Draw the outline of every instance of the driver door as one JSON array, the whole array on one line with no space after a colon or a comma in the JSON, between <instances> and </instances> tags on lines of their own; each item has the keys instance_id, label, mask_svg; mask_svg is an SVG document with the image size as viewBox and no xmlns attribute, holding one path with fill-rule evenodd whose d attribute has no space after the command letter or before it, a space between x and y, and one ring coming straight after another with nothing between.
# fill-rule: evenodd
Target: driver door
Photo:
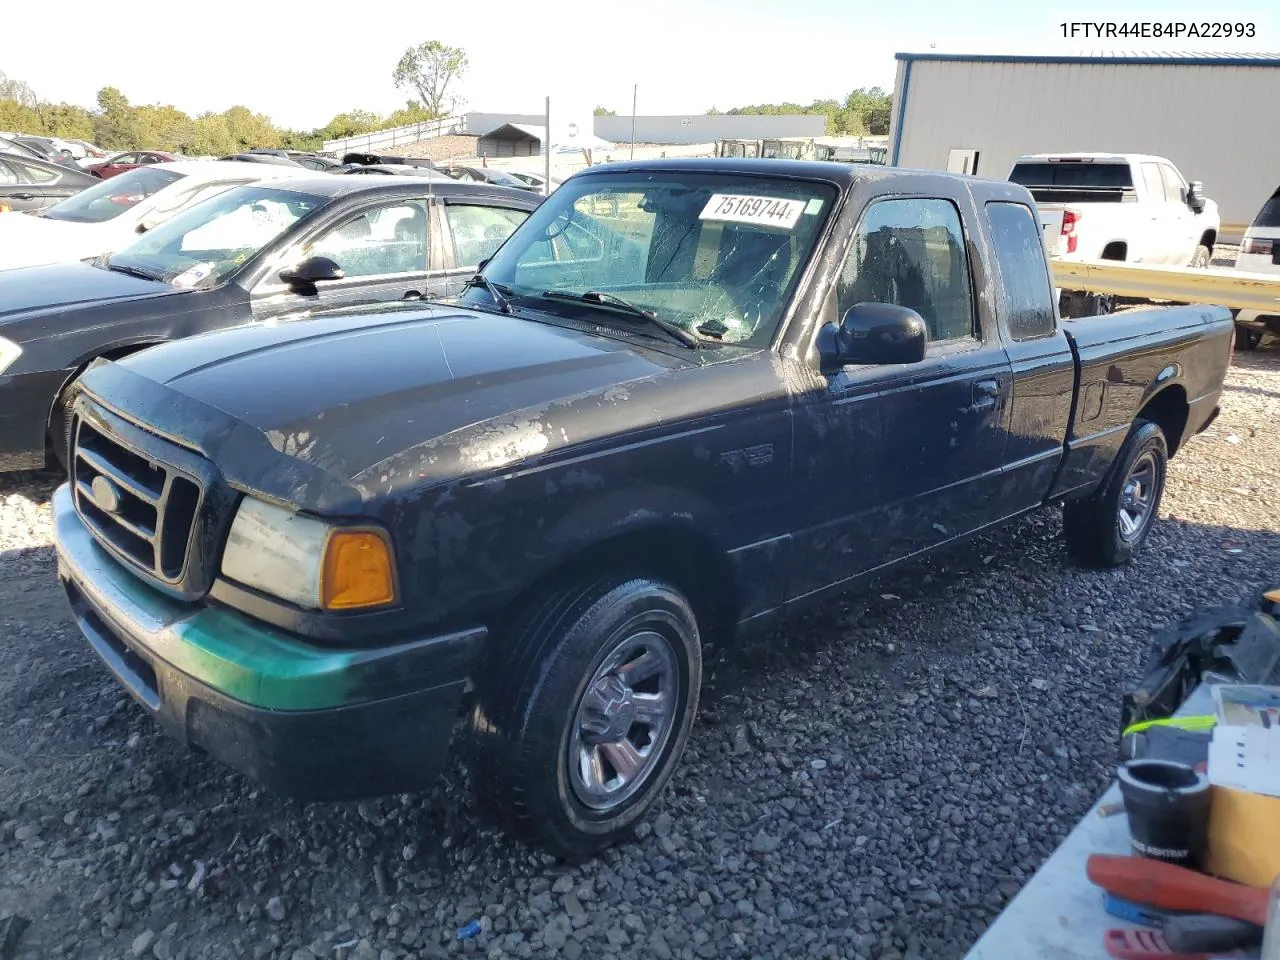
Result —
<instances>
[{"instance_id":1,"label":"driver door","mask_svg":"<svg viewBox=\"0 0 1280 960\"><path fill-rule=\"evenodd\" d=\"M301 311L314 311L405 299L417 299L421 294L443 296L445 279L431 252L428 204L424 198L398 198L348 212L279 260L281 268L318 255L335 261L344 273L343 279L318 282L314 295L293 290L279 278L278 270L266 277L252 293L254 319Z\"/></svg>"}]
</instances>

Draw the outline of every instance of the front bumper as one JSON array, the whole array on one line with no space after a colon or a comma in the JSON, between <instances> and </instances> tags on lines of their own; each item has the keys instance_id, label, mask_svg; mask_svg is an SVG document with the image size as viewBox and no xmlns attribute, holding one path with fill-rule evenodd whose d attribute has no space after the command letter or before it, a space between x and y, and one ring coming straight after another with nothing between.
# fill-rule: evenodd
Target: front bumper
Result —
<instances>
[{"instance_id":1,"label":"front bumper","mask_svg":"<svg viewBox=\"0 0 1280 960\"><path fill-rule=\"evenodd\" d=\"M66 484L53 495L58 573L79 628L118 680L170 735L193 748L206 752L271 789L307 800L351 799L420 789L431 784L445 764L467 681L465 670L478 655L485 638L484 628L375 648L335 649L313 645L226 608L177 602L147 586L99 547L76 513Z\"/></svg>"}]
</instances>

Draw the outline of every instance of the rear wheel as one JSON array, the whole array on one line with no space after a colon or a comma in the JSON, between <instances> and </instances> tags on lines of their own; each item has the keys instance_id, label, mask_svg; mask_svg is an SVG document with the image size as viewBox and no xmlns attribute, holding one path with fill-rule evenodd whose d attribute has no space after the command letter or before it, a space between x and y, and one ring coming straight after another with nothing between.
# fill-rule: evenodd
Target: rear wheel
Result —
<instances>
[{"instance_id":1,"label":"rear wheel","mask_svg":"<svg viewBox=\"0 0 1280 960\"><path fill-rule=\"evenodd\" d=\"M1136 420L1128 437L1118 453L1111 473L1100 490L1087 499L1071 501L1064 506L1064 535L1069 553L1078 562L1086 566L1101 568L1123 565L1134 557L1145 542L1159 510L1167 474L1168 453L1167 442L1161 429L1155 422Z\"/></svg>"},{"instance_id":2,"label":"rear wheel","mask_svg":"<svg viewBox=\"0 0 1280 960\"><path fill-rule=\"evenodd\" d=\"M662 793L683 753L696 711L701 674L699 627L690 603L674 586L641 577L624 581L603 580L559 590L546 600L480 682L472 722L474 739L472 758L478 800L515 836L565 858L585 857L624 838Z\"/></svg>"},{"instance_id":3,"label":"rear wheel","mask_svg":"<svg viewBox=\"0 0 1280 960\"><path fill-rule=\"evenodd\" d=\"M1263 336L1263 332L1251 329L1243 326L1237 325L1235 329L1235 345L1237 349L1248 351L1254 350L1259 346Z\"/></svg>"},{"instance_id":4,"label":"rear wheel","mask_svg":"<svg viewBox=\"0 0 1280 960\"><path fill-rule=\"evenodd\" d=\"M1209 248L1202 244L1197 247L1188 266L1194 269L1204 269L1209 267L1211 262L1211 252Z\"/></svg>"}]
</instances>

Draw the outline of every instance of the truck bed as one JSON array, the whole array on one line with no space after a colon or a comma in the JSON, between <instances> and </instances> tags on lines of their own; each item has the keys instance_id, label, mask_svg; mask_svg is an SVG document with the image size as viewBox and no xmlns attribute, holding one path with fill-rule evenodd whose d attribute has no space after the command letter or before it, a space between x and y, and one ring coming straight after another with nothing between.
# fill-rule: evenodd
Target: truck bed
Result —
<instances>
[{"instance_id":1,"label":"truck bed","mask_svg":"<svg viewBox=\"0 0 1280 960\"><path fill-rule=\"evenodd\" d=\"M1230 356L1234 328L1229 309L1215 306L1193 305L1181 307L1143 310L1063 321L1063 327L1077 361L1075 414L1066 439L1066 455L1052 496L1076 493L1099 480L1098 459L1110 462L1129 431L1134 410L1142 410L1171 378L1180 381L1169 389L1187 404L1184 428L1169 438L1171 450L1207 426L1217 405Z\"/></svg>"}]
</instances>

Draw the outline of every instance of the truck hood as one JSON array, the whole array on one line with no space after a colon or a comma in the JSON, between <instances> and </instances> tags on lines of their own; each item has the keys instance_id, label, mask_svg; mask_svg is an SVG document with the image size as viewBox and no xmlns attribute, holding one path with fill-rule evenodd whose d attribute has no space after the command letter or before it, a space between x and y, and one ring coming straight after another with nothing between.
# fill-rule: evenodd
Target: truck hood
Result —
<instances>
[{"instance_id":1,"label":"truck hood","mask_svg":"<svg viewBox=\"0 0 1280 960\"><path fill-rule=\"evenodd\" d=\"M398 486L378 467L418 447L425 451L414 469L415 483L487 471L539 452L548 442L544 433L537 450L513 419L537 420L536 410L563 400L583 401L630 381L693 363L610 339L535 321L435 306L377 314L328 314L273 325L257 324L165 344L90 371L84 384L160 432L184 439L215 460L230 478L285 499L293 499L254 458L270 454L256 442L234 449L247 428L275 451L370 497L372 489ZM134 375L165 388L149 397Z\"/></svg>"},{"instance_id":2,"label":"truck hood","mask_svg":"<svg viewBox=\"0 0 1280 960\"><path fill-rule=\"evenodd\" d=\"M89 303L177 293L182 292L170 285L76 262L0 271L0 325L16 317L33 311L48 312ZM21 214L0 214L0 221Z\"/></svg>"}]
</instances>

